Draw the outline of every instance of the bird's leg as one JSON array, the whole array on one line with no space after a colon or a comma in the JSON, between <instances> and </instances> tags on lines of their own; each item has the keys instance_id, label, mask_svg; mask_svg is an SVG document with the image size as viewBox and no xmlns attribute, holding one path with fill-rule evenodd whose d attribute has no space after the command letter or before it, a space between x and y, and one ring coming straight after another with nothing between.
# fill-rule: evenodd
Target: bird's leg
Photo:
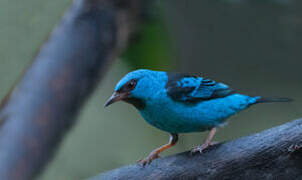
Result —
<instances>
[{"instance_id":1,"label":"bird's leg","mask_svg":"<svg viewBox=\"0 0 302 180\"><path fill-rule=\"evenodd\" d=\"M145 158L141 160L136 161L144 166L147 164L150 164L154 159L159 158L159 154L165 150L173 146L177 143L178 139L178 134L174 134L172 133L171 132L170 137L169 143L162 146L154 150Z\"/></svg>"},{"instance_id":2,"label":"bird's leg","mask_svg":"<svg viewBox=\"0 0 302 180\"><path fill-rule=\"evenodd\" d=\"M208 137L206 138L205 143L192 149L191 152L191 153L195 153L198 152L202 153L203 151L204 150L210 146L215 144L217 143L212 142L212 140L215 134L217 129L216 128L212 128L209 133Z\"/></svg>"}]
</instances>

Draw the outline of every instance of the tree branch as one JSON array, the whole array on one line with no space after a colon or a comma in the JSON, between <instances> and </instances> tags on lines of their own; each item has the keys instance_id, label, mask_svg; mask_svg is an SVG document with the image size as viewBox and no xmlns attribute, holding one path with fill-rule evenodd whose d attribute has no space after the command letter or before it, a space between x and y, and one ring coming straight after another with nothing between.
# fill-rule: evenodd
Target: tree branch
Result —
<instances>
[{"instance_id":1,"label":"tree branch","mask_svg":"<svg viewBox=\"0 0 302 180\"><path fill-rule=\"evenodd\" d=\"M75 117L86 100L95 88L106 68L109 61L113 60L125 47L136 26L140 19L141 1L137 0L77 0L68 11L61 22L52 34L47 42L43 46L33 62L19 82L11 92L4 100L1 105L0 117L2 125L0 133L0 179L31 179L37 176L51 158L57 146L67 131L75 122Z\"/></svg>"},{"instance_id":2,"label":"tree branch","mask_svg":"<svg viewBox=\"0 0 302 180\"><path fill-rule=\"evenodd\" d=\"M150 165L144 168L138 165L130 165L101 174L91 179L93 180L108 179L230 179L234 180L239 179L286 179L302 179L302 119L299 119L264 131L250 136L244 137L231 141L216 145L212 147L202 154L191 156L189 152L186 152L156 160Z\"/></svg>"}]
</instances>

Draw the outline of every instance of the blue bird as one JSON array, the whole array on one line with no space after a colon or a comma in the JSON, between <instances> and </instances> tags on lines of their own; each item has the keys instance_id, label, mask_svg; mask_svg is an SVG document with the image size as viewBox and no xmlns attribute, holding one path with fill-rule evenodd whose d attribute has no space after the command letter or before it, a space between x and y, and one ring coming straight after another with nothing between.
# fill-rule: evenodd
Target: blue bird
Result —
<instances>
[{"instance_id":1,"label":"blue bird","mask_svg":"<svg viewBox=\"0 0 302 180\"><path fill-rule=\"evenodd\" d=\"M144 166L159 157L159 153L175 145L178 140L178 133L184 133L210 131L208 136L203 144L192 149L192 153L198 152L202 153L207 148L213 144L212 141L213 137L216 132L216 128L224 124L227 118L255 104L271 102L288 102L292 99L284 98L264 98L260 96L249 96L238 93L225 84L208 79L199 76L182 73L172 73L160 71L155 71L142 69L131 72L124 76L118 83L115 88L114 92L105 105L105 107L115 102L122 100L135 106L146 121L152 125L164 131L170 133L170 138L169 143L158 148L152 151L146 158L138 161Z\"/></svg>"}]
</instances>

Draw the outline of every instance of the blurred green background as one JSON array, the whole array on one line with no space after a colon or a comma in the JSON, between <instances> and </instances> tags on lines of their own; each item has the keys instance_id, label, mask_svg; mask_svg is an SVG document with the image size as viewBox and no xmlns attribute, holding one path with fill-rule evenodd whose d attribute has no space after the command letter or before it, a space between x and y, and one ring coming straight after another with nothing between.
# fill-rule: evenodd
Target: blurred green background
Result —
<instances>
[{"instance_id":1,"label":"blurred green background","mask_svg":"<svg viewBox=\"0 0 302 180\"><path fill-rule=\"evenodd\" d=\"M258 105L231 118L228 126L220 129L215 138L219 142L251 134L289 121L302 116L301 104L302 78L301 74L302 58L302 2L298 0L209 0L202 1L196 0L170 0L168 1L156 1L156 6L151 11L149 20L141 26L141 32L138 37L137 44L133 45L113 64L101 83L80 114L78 122L66 137L52 162L48 166L39 179L46 180L57 179L61 180L81 179L93 176L101 172L132 163L148 154L151 150L168 141L168 134L148 125L139 115L133 107L123 103L118 103L105 110L102 105L111 94L116 82L126 73L137 68L147 68L178 71L199 72L215 80L225 82L241 92L254 95L290 97L295 99L295 103L285 104L272 104ZM29 65L39 47L48 36L72 1L68 0L55 0L49 1L29 0L25 1L17 0L0 0L0 97L4 97L12 85L20 76L23 70ZM168 155L187 150L196 145L201 144L206 133L181 134L179 143L173 148L162 154Z\"/></svg>"}]
</instances>

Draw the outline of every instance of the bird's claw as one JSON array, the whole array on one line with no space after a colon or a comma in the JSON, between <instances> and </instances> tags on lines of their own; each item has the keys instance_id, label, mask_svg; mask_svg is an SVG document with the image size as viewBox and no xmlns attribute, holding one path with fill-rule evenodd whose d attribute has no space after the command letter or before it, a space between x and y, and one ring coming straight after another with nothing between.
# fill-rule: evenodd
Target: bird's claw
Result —
<instances>
[{"instance_id":1,"label":"bird's claw","mask_svg":"<svg viewBox=\"0 0 302 180\"><path fill-rule=\"evenodd\" d=\"M141 164L143 167L148 164L149 164L155 159L160 158L159 154L157 153L151 153L145 158L137 161L137 163Z\"/></svg>"},{"instance_id":2,"label":"bird's claw","mask_svg":"<svg viewBox=\"0 0 302 180\"><path fill-rule=\"evenodd\" d=\"M191 154L195 154L196 152L203 153L203 151L211 146L212 146L214 145L219 143L215 142L211 142L209 143L205 143L199 146L195 147L191 150Z\"/></svg>"}]
</instances>

